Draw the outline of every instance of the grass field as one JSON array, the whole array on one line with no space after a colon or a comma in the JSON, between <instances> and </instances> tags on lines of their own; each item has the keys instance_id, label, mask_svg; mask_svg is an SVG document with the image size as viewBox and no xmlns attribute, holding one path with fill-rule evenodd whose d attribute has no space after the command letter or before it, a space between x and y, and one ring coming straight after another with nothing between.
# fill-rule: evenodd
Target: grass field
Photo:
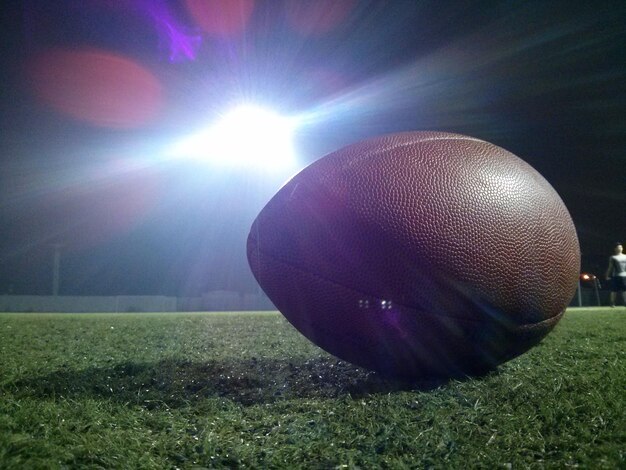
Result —
<instances>
[{"instance_id":1,"label":"grass field","mask_svg":"<svg viewBox=\"0 0 626 470\"><path fill-rule=\"evenodd\" d=\"M626 308L571 310L541 345L483 378L444 383L426 382L414 384L391 382L327 355L299 335L278 313L204 314L0 314L0 468L189 468L193 467L312 468L528 468L558 468L578 466L588 468L626 468Z\"/></svg>"}]
</instances>

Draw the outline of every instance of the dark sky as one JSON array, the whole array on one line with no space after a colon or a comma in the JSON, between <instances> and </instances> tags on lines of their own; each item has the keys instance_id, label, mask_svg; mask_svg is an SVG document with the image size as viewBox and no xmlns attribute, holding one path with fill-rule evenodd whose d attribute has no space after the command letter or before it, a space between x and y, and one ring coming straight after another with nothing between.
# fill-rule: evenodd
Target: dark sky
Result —
<instances>
[{"instance_id":1,"label":"dark sky","mask_svg":"<svg viewBox=\"0 0 626 470\"><path fill-rule=\"evenodd\" d=\"M257 102L290 116L308 116L307 123L298 128L296 144L300 168L335 149L369 136L408 130L437 130L463 133L498 144L530 163L555 187L572 214L580 238L584 270L600 274L614 242L626 237L626 2L378 1L182 0L178 2L138 0L27 0L2 7L0 151L0 293L50 294L53 244L62 243L61 294L148 294L193 295L212 289L256 291L245 257L245 239L254 216L285 180L286 175L160 158L165 147L212 122L234 102Z\"/></svg>"}]
</instances>

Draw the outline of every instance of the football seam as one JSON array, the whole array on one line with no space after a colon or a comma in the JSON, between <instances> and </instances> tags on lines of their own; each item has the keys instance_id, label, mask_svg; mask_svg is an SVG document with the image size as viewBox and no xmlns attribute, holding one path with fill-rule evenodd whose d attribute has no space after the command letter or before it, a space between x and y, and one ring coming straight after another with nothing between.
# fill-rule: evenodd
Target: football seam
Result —
<instances>
[{"instance_id":1,"label":"football seam","mask_svg":"<svg viewBox=\"0 0 626 470\"><path fill-rule=\"evenodd\" d=\"M323 281L329 283L336 285L367 297L373 297L377 299L384 300L375 295L365 293L359 290L300 267L276 257L261 250L256 242L256 252L270 258L275 262L288 266L302 273L319 278ZM565 308L564 310L550 318L534 323L528 323L517 325L513 331L518 332L527 332L558 322L565 312ZM425 311L414 306L404 304L390 299L393 303L404 308L412 310L428 316L439 318L444 317L448 319L473 323L478 323L482 320L445 315L439 315Z\"/></svg>"},{"instance_id":2,"label":"football seam","mask_svg":"<svg viewBox=\"0 0 626 470\"><path fill-rule=\"evenodd\" d=\"M388 148L392 150L396 148L424 142L432 141L447 140L464 140L485 143L485 144L494 145L481 139L461 135L452 133L443 133L447 134L439 137L428 137L399 144L394 144L396 145ZM414 134L414 132L400 132L402 133L384 135L370 139L369 141L375 141L386 137L402 135L407 135ZM367 140L362 143L367 143Z\"/></svg>"}]
</instances>

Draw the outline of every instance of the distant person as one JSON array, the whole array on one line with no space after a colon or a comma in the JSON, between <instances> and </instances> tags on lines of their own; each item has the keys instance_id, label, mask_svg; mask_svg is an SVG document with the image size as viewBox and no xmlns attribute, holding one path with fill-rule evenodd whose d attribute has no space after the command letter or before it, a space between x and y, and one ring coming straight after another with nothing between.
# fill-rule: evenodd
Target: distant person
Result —
<instances>
[{"instance_id":1,"label":"distant person","mask_svg":"<svg viewBox=\"0 0 626 470\"><path fill-rule=\"evenodd\" d=\"M621 242L615 243L614 251L614 255L609 258L609 265L606 274L606 278L610 283L610 306L615 307L617 293L621 292L624 306L626 306L626 254L623 254L623 246Z\"/></svg>"}]
</instances>

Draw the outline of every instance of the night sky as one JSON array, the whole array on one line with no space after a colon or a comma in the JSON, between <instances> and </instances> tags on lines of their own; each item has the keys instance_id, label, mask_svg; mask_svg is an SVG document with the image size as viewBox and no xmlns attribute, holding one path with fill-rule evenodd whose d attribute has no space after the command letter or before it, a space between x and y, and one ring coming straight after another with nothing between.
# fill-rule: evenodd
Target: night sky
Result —
<instances>
[{"instance_id":1,"label":"night sky","mask_svg":"<svg viewBox=\"0 0 626 470\"><path fill-rule=\"evenodd\" d=\"M296 131L297 170L333 150L367 137L408 130L438 130L467 134L502 146L534 166L556 189L570 211L580 236L583 270L602 275L614 242L626 239L626 2L401 1L159 0L26 0L2 7L0 149L0 294L50 294L53 244L61 244L61 295L159 294L196 295L209 290L257 291L245 257L245 242L251 222L267 200L295 170L270 171L262 167L238 168L164 157L164 148L213 122L235 103L257 103L287 116L306 117Z\"/></svg>"}]
</instances>

